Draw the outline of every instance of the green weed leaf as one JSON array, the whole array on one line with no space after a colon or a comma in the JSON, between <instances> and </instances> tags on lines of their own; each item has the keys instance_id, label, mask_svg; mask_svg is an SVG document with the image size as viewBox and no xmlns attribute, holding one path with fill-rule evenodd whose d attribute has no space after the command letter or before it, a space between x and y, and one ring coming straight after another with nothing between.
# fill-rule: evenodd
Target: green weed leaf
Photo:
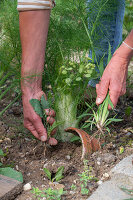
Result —
<instances>
[{"instance_id":1,"label":"green weed leaf","mask_svg":"<svg viewBox=\"0 0 133 200\"><path fill-rule=\"evenodd\" d=\"M42 95L41 100L41 105L43 109L49 109L50 107L49 102L45 99L44 95Z\"/></svg>"},{"instance_id":2,"label":"green weed leaf","mask_svg":"<svg viewBox=\"0 0 133 200\"><path fill-rule=\"evenodd\" d=\"M78 136L73 136L70 140L70 142L81 141L80 137Z\"/></svg>"},{"instance_id":3,"label":"green weed leaf","mask_svg":"<svg viewBox=\"0 0 133 200\"><path fill-rule=\"evenodd\" d=\"M2 149L0 149L0 156L4 156L4 153Z\"/></svg>"},{"instance_id":4,"label":"green weed leaf","mask_svg":"<svg viewBox=\"0 0 133 200\"><path fill-rule=\"evenodd\" d=\"M49 180L51 180L51 173L47 168L43 168L44 171Z\"/></svg>"},{"instance_id":5,"label":"green weed leaf","mask_svg":"<svg viewBox=\"0 0 133 200\"><path fill-rule=\"evenodd\" d=\"M103 56L100 61L99 68L100 76L102 77L104 71L103 60Z\"/></svg>"},{"instance_id":6,"label":"green weed leaf","mask_svg":"<svg viewBox=\"0 0 133 200\"><path fill-rule=\"evenodd\" d=\"M56 128L65 122L57 122L55 121L52 125L52 127L51 125L47 131L49 137L51 133L55 128Z\"/></svg>"},{"instance_id":7,"label":"green weed leaf","mask_svg":"<svg viewBox=\"0 0 133 200\"><path fill-rule=\"evenodd\" d=\"M60 166L62 167L59 167L56 173L55 178L54 178L57 182L63 178L64 166Z\"/></svg>"},{"instance_id":8,"label":"green weed leaf","mask_svg":"<svg viewBox=\"0 0 133 200\"><path fill-rule=\"evenodd\" d=\"M120 149L120 153L121 155L124 151L125 150L124 147L121 146Z\"/></svg>"},{"instance_id":9,"label":"green weed leaf","mask_svg":"<svg viewBox=\"0 0 133 200\"><path fill-rule=\"evenodd\" d=\"M124 120L122 119L110 118L108 120L112 122L119 122Z\"/></svg>"},{"instance_id":10,"label":"green weed leaf","mask_svg":"<svg viewBox=\"0 0 133 200\"><path fill-rule=\"evenodd\" d=\"M23 182L23 177L21 173L22 172L19 172L9 167L4 167L6 168L0 168L0 174L14 179L20 182Z\"/></svg>"},{"instance_id":11,"label":"green weed leaf","mask_svg":"<svg viewBox=\"0 0 133 200\"><path fill-rule=\"evenodd\" d=\"M111 46L109 42L108 56L108 58L107 65L109 63L112 57L111 50Z\"/></svg>"},{"instance_id":12,"label":"green weed leaf","mask_svg":"<svg viewBox=\"0 0 133 200\"><path fill-rule=\"evenodd\" d=\"M43 114L41 105L39 100L35 99L32 99L31 98L30 103L36 113L42 118L43 118Z\"/></svg>"}]
</instances>

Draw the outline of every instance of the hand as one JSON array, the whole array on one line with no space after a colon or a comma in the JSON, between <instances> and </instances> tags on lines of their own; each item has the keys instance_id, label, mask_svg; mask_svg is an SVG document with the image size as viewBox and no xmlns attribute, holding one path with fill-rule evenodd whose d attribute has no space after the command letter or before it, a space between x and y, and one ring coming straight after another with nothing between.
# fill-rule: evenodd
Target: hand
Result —
<instances>
[{"instance_id":1,"label":"hand","mask_svg":"<svg viewBox=\"0 0 133 200\"><path fill-rule=\"evenodd\" d=\"M102 77L100 82L96 86L97 97L96 102L97 105L101 104L107 95L108 89L109 91L110 98L114 106L115 107L116 107L118 100L118 98L126 93L126 80L128 68L129 60L127 57L123 56L124 54L122 53L124 53L123 49L119 48L114 54L112 58L109 63L105 69ZM111 108L110 104L108 108L111 109Z\"/></svg>"},{"instance_id":2,"label":"hand","mask_svg":"<svg viewBox=\"0 0 133 200\"><path fill-rule=\"evenodd\" d=\"M35 94L33 93L32 95L31 93L23 94L22 98L23 104L24 123L25 128L26 128L38 139L42 141L46 141L47 139L47 133L46 129L43 124L41 119L35 112L29 102L30 99L36 99L40 100L40 99L43 94L46 99L46 96L44 92L42 91L39 92ZM54 123L55 119L54 120L55 114L54 110L52 110L46 109L47 120L50 125L52 125ZM51 145L55 145L57 144L57 140L54 138L50 138L49 140L49 144ZM54 129L52 135L56 132L55 131Z\"/></svg>"}]
</instances>

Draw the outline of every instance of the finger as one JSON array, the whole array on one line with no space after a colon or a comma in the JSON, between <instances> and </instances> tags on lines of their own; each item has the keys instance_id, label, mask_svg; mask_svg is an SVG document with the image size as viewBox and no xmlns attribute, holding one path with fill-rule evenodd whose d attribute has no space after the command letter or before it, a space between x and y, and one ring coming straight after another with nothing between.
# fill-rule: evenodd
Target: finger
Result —
<instances>
[{"instance_id":1,"label":"finger","mask_svg":"<svg viewBox=\"0 0 133 200\"><path fill-rule=\"evenodd\" d=\"M114 105L114 109L116 107L118 100L120 96L120 91L116 89L117 90L111 90L109 91L110 99L112 103ZM108 109L112 109L110 105L109 104Z\"/></svg>"},{"instance_id":2,"label":"finger","mask_svg":"<svg viewBox=\"0 0 133 200\"><path fill-rule=\"evenodd\" d=\"M96 86L97 95L96 102L97 105L101 104L104 100L107 94L109 86L109 80L108 79L106 80L102 79L104 80L100 80L102 81L98 84Z\"/></svg>"},{"instance_id":3,"label":"finger","mask_svg":"<svg viewBox=\"0 0 133 200\"><path fill-rule=\"evenodd\" d=\"M24 121L24 127L28 129L38 140L39 138L39 136L36 130L33 125L30 121L26 121L25 123Z\"/></svg>"},{"instance_id":4,"label":"finger","mask_svg":"<svg viewBox=\"0 0 133 200\"><path fill-rule=\"evenodd\" d=\"M123 96L126 92L126 81L125 83L124 81L123 86L121 90L120 96Z\"/></svg>"},{"instance_id":5,"label":"finger","mask_svg":"<svg viewBox=\"0 0 133 200\"><path fill-rule=\"evenodd\" d=\"M55 121L56 120L52 117L48 116L47 119L47 121L51 126Z\"/></svg>"},{"instance_id":6,"label":"finger","mask_svg":"<svg viewBox=\"0 0 133 200\"><path fill-rule=\"evenodd\" d=\"M50 138L49 140L49 144L55 146L53 145L57 145L58 141L54 138Z\"/></svg>"},{"instance_id":7,"label":"finger","mask_svg":"<svg viewBox=\"0 0 133 200\"><path fill-rule=\"evenodd\" d=\"M42 123L41 119L39 117L37 120L33 122L33 124L39 136L39 139L42 141L46 141L47 139L47 133L46 129L45 129L43 124Z\"/></svg>"},{"instance_id":8,"label":"finger","mask_svg":"<svg viewBox=\"0 0 133 200\"><path fill-rule=\"evenodd\" d=\"M121 96L123 96L126 92L126 87L124 88L122 88L120 95Z\"/></svg>"},{"instance_id":9,"label":"finger","mask_svg":"<svg viewBox=\"0 0 133 200\"><path fill-rule=\"evenodd\" d=\"M51 109L45 109L46 116L47 115L54 117L56 116L55 111Z\"/></svg>"}]
</instances>

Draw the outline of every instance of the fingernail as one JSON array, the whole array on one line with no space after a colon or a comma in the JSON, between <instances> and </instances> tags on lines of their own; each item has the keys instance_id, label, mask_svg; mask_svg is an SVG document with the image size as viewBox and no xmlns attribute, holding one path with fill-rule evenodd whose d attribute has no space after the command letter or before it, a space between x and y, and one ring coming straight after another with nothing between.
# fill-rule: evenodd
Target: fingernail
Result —
<instances>
[{"instance_id":1,"label":"fingernail","mask_svg":"<svg viewBox=\"0 0 133 200\"><path fill-rule=\"evenodd\" d=\"M96 104L100 104L101 102L101 98L98 97L96 100Z\"/></svg>"},{"instance_id":2,"label":"fingernail","mask_svg":"<svg viewBox=\"0 0 133 200\"><path fill-rule=\"evenodd\" d=\"M42 142L46 141L46 137L45 136L41 136L41 141L44 141Z\"/></svg>"}]
</instances>

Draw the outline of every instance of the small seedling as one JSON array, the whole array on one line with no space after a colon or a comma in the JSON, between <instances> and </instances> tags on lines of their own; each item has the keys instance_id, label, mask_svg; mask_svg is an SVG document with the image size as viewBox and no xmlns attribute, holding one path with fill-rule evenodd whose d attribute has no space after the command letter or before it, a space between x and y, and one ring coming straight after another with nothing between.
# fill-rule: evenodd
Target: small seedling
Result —
<instances>
[{"instance_id":1,"label":"small seedling","mask_svg":"<svg viewBox=\"0 0 133 200\"><path fill-rule=\"evenodd\" d=\"M73 184L71 186L71 190L75 191L77 188L77 186Z\"/></svg>"},{"instance_id":2,"label":"small seedling","mask_svg":"<svg viewBox=\"0 0 133 200\"><path fill-rule=\"evenodd\" d=\"M84 195L88 195L89 193L89 188L88 190L84 184L81 184L81 194Z\"/></svg>"},{"instance_id":3,"label":"small seedling","mask_svg":"<svg viewBox=\"0 0 133 200\"><path fill-rule=\"evenodd\" d=\"M62 190L64 189L62 188L58 190L54 190L51 188L46 189L42 191L42 190L37 189L39 188L34 188L33 186L32 194L33 193L36 199L40 200L44 198L46 198L48 200L61 200L61 196L67 193L65 192L67 191Z\"/></svg>"},{"instance_id":4,"label":"small seedling","mask_svg":"<svg viewBox=\"0 0 133 200\"><path fill-rule=\"evenodd\" d=\"M83 163L84 161L84 170L81 174L77 174L81 177L80 180L82 182L81 187L81 194L84 195L88 195L89 191L89 189L87 187L88 181L94 180L97 181L98 179L92 175L91 176L92 171L92 167L88 167L88 160L84 160Z\"/></svg>"},{"instance_id":5,"label":"small seedling","mask_svg":"<svg viewBox=\"0 0 133 200\"><path fill-rule=\"evenodd\" d=\"M57 182L61 180L64 176L63 175L64 170L64 166L60 166L62 167L59 167L54 177L52 179L52 173L46 168L43 169L46 175L51 182L57 181L55 182Z\"/></svg>"}]
</instances>

